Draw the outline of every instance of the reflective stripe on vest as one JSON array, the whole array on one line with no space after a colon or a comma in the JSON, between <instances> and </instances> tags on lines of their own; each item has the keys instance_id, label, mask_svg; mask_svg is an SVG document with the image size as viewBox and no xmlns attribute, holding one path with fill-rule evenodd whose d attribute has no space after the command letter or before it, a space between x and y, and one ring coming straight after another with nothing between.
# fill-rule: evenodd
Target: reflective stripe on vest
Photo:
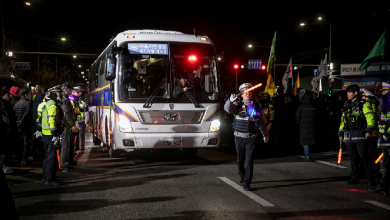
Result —
<instances>
[{"instance_id":1,"label":"reflective stripe on vest","mask_svg":"<svg viewBox=\"0 0 390 220\"><path fill-rule=\"evenodd\" d=\"M77 121L80 122L81 122L81 120L85 119L84 104L84 102L80 100L79 103L79 108L80 114L77 115ZM74 103L71 99L71 103L74 109L75 108L76 108Z\"/></svg>"},{"instance_id":2,"label":"reflective stripe on vest","mask_svg":"<svg viewBox=\"0 0 390 220\"><path fill-rule=\"evenodd\" d=\"M51 120L55 121L56 113L57 115L56 109L50 109L48 108L56 103L52 100L48 100L50 101L46 102L43 108L42 116L42 134L45 135L52 135L52 131L56 131L56 124L50 123ZM54 120L52 119L50 118L54 118Z\"/></svg>"}]
</instances>

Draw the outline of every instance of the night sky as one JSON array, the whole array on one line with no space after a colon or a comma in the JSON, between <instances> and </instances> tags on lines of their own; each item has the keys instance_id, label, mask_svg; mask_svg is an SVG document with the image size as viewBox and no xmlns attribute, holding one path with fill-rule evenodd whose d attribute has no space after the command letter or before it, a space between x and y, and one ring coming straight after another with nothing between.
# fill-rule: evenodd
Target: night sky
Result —
<instances>
[{"instance_id":1,"label":"night sky","mask_svg":"<svg viewBox=\"0 0 390 220\"><path fill-rule=\"evenodd\" d=\"M318 64L327 52L323 50L329 47L329 24L319 24L331 21L332 27L332 62L337 64L362 62L386 28L389 29L390 13L390 6L360 6L356 4L352 7L348 7L339 5L323 6L318 2L303 5L295 4L287 5L281 2L267 5L261 1L209 3L211 1L183 1L179 3L144 1L140 4L133 1L57 1L31 0L31 6L26 6L25 1L15 0L3 0L4 10L4 29L22 37L26 51L37 51L37 43L32 40L32 35L38 35L51 40L46 43L56 47L40 45L40 51L92 53L100 53L106 46L110 37L126 30L139 29L175 30L188 34L193 34L194 27L197 35L205 35L212 39L217 49L225 53L227 75L231 69L231 63L237 58L240 64L246 64L249 59L260 59L267 63L270 50L266 48L256 48L248 49L247 44L271 47L274 32L277 31L276 48L276 63L288 63L291 56L287 55L308 51L319 51L311 56L293 56L293 63ZM245 80L255 73L254 70L241 70L240 77ZM283 74L284 68L277 68L277 83L279 76ZM66 36L67 44L60 41L52 41ZM264 81L264 74L259 73L259 80ZM302 22L309 24L304 27L298 26ZM320 16L324 19L320 22L316 19ZM311 74L311 70L306 73L303 71L302 75Z\"/></svg>"}]
</instances>

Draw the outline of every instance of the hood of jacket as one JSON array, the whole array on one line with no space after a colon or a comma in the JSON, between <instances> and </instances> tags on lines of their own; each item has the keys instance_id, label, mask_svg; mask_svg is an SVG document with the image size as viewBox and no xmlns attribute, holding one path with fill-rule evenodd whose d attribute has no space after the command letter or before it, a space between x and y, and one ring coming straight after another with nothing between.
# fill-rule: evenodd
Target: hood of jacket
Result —
<instances>
[{"instance_id":1,"label":"hood of jacket","mask_svg":"<svg viewBox=\"0 0 390 220\"><path fill-rule=\"evenodd\" d=\"M308 93L305 93L302 97L302 103L305 104L311 104L312 102L312 95Z\"/></svg>"}]
</instances>

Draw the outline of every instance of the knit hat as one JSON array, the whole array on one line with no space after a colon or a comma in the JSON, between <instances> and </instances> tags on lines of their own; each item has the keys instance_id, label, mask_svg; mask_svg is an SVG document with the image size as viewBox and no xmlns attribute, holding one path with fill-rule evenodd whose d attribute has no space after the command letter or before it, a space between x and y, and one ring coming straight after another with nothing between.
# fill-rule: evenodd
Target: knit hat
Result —
<instances>
[{"instance_id":1,"label":"knit hat","mask_svg":"<svg viewBox=\"0 0 390 220\"><path fill-rule=\"evenodd\" d=\"M11 86L10 92L13 97L20 97L20 93L19 95L20 91L20 88L19 88L15 86L13 86L12 88Z\"/></svg>"}]
</instances>

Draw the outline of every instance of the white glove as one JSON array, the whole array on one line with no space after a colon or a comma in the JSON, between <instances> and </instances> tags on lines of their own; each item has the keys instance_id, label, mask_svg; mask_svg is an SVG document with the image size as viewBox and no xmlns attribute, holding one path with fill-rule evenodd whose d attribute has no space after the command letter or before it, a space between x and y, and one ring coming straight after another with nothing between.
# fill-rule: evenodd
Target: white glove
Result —
<instances>
[{"instance_id":1,"label":"white glove","mask_svg":"<svg viewBox=\"0 0 390 220\"><path fill-rule=\"evenodd\" d=\"M229 97L230 101L231 102L233 103L237 98L238 98L235 94L231 94L230 99Z\"/></svg>"},{"instance_id":2,"label":"white glove","mask_svg":"<svg viewBox=\"0 0 390 220\"><path fill-rule=\"evenodd\" d=\"M60 136L54 136L51 141L55 144L58 142L60 138L58 137Z\"/></svg>"},{"instance_id":3,"label":"white glove","mask_svg":"<svg viewBox=\"0 0 390 220\"><path fill-rule=\"evenodd\" d=\"M76 122L75 125L76 126L79 131L80 129L79 124L80 123Z\"/></svg>"},{"instance_id":4,"label":"white glove","mask_svg":"<svg viewBox=\"0 0 390 220\"><path fill-rule=\"evenodd\" d=\"M38 131L37 130L34 134L35 138L37 138L42 137L42 133Z\"/></svg>"},{"instance_id":5,"label":"white glove","mask_svg":"<svg viewBox=\"0 0 390 220\"><path fill-rule=\"evenodd\" d=\"M385 135L382 136L385 142L386 141L388 140L388 136L387 138Z\"/></svg>"}]
</instances>

